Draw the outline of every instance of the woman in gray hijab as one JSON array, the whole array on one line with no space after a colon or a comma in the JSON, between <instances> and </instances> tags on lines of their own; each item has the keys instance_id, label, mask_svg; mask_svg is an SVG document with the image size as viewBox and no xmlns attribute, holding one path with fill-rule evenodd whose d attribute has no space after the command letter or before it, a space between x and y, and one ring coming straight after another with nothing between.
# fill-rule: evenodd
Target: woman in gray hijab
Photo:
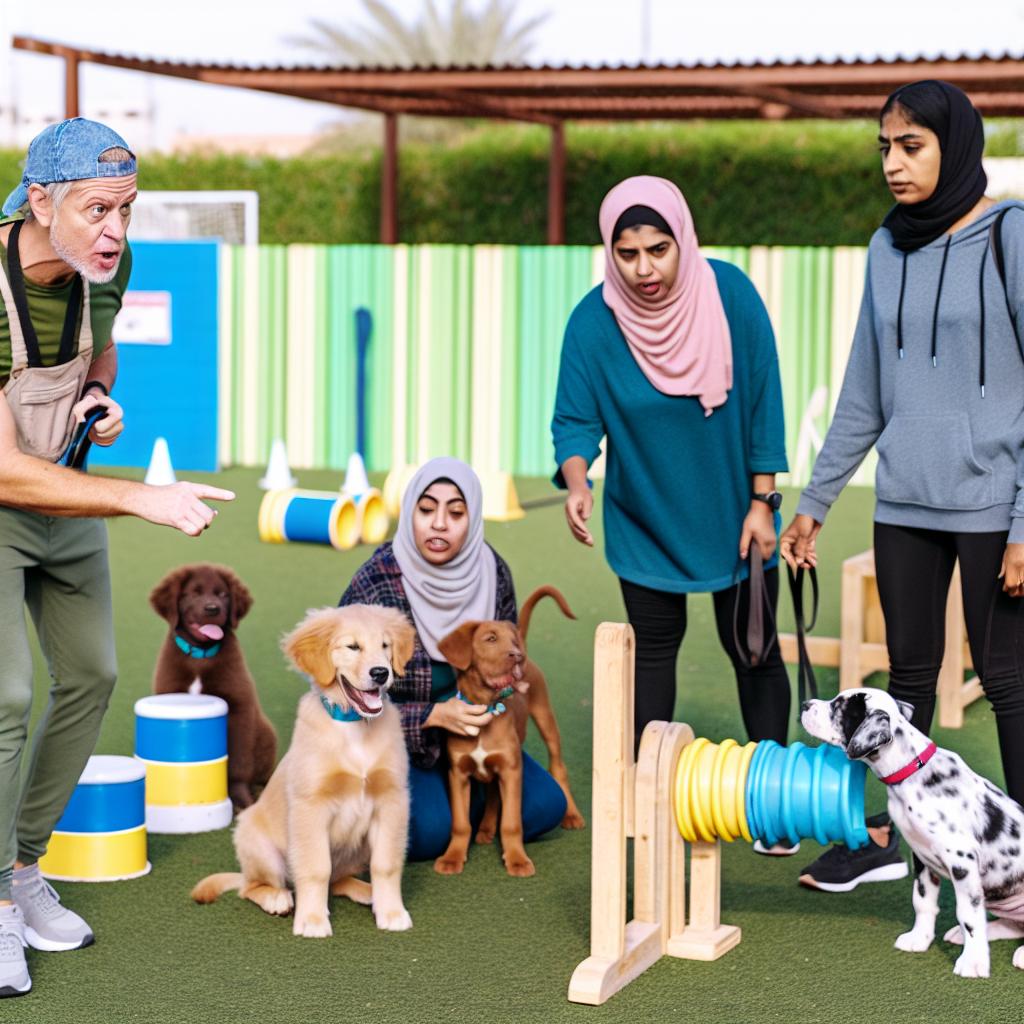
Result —
<instances>
[{"instance_id":1,"label":"woman in gray hijab","mask_svg":"<svg viewBox=\"0 0 1024 1024\"><path fill-rule=\"evenodd\" d=\"M486 705L470 705L456 696L455 672L438 650L440 640L468 619L494 619L518 622L513 582L508 565L484 540L481 484L471 467L457 458L443 457L429 460L416 472L405 492L394 541L383 543L353 577L339 604L378 604L402 610L417 627L415 652L403 676L396 679L389 694L400 710L410 761L411 808L408 859L432 860L445 852L451 836L451 814L447 790L446 732L473 736L491 717ZM566 800L554 777L523 751L523 825L527 842L558 826L566 812ZM483 789L474 781L470 816L475 828L484 809Z\"/></svg>"}]
</instances>

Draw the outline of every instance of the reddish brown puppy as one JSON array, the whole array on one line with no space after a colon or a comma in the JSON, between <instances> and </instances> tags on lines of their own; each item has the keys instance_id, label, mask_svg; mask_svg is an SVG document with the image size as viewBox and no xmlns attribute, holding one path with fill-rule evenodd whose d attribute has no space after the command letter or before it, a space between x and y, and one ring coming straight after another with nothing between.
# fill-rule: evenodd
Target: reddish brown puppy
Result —
<instances>
[{"instance_id":1,"label":"reddish brown puppy","mask_svg":"<svg viewBox=\"0 0 1024 1024\"><path fill-rule=\"evenodd\" d=\"M571 829L583 828L585 823L570 792L567 770L562 757L560 736L544 674L526 655L525 637L533 607L544 595L554 597L566 617L575 618L560 591L547 585L530 594L520 610L521 630L509 621L468 621L442 640L438 648L456 671L459 692L469 703L493 706L499 711L476 737L448 734L449 784L453 832L448 849L435 863L435 870L444 874L461 873L467 858L471 831L469 812L471 778L489 783L486 809L477 833L477 843L491 843L497 828L500 795L500 830L503 860L509 874L526 878L536 872L524 848L522 819L522 749L528 719L532 717L549 751L549 769L567 797L567 811L561 826Z\"/></svg>"},{"instance_id":2,"label":"reddish brown puppy","mask_svg":"<svg viewBox=\"0 0 1024 1024\"><path fill-rule=\"evenodd\" d=\"M150 594L150 604L171 626L156 662L153 684L154 693L203 692L219 696L228 703L228 760L229 794L237 810L253 804L257 790L266 784L276 763L276 733L259 705L255 686L234 631L253 603L251 594L231 569L218 565L200 563L180 567L167 575Z\"/></svg>"}]
</instances>

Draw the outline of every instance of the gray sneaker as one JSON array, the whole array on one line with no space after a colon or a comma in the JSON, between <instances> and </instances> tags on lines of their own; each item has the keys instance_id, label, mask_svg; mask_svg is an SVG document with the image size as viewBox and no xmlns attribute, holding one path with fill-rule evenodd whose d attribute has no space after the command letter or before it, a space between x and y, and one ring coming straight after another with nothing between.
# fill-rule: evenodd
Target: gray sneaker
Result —
<instances>
[{"instance_id":1,"label":"gray sneaker","mask_svg":"<svg viewBox=\"0 0 1024 1024\"><path fill-rule=\"evenodd\" d=\"M29 992L32 986L24 952L26 944L23 915L16 905L0 906L0 998L23 995Z\"/></svg>"},{"instance_id":2,"label":"gray sneaker","mask_svg":"<svg viewBox=\"0 0 1024 1024\"><path fill-rule=\"evenodd\" d=\"M12 888L13 900L24 916L25 926L25 937L29 946L40 951L66 951L78 949L92 944L94 940L93 932L81 917L61 904L59 896L53 888L40 874L38 864L14 871Z\"/></svg>"}]
</instances>

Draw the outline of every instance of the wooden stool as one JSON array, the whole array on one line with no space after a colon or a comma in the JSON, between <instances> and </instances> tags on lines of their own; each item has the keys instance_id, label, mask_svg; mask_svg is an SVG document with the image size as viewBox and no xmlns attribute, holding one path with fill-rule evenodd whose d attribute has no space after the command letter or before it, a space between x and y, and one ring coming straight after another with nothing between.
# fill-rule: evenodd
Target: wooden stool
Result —
<instances>
[{"instance_id":1,"label":"wooden stool","mask_svg":"<svg viewBox=\"0 0 1024 1024\"><path fill-rule=\"evenodd\" d=\"M876 581L873 549L845 559L843 563L841 601L841 638L807 637L808 653L813 664L840 668L840 691L861 686L865 678L874 672L890 670L884 623ZM965 633L959 565L954 570L946 606L945 649L938 681L938 725L944 728L960 728L963 723L963 709L982 694L981 681L976 677L964 682L964 671L973 667ZM780 644L784 661L797 662L795 637L791 634L781 634Z\"/></svg>"}]
</instances>

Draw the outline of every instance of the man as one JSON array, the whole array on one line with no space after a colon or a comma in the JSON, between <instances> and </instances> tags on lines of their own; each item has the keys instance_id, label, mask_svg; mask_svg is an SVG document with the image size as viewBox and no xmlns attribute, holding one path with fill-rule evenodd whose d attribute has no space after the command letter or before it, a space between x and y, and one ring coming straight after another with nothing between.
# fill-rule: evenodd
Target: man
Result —
<instances>
[{"instance_id":1,"label":"man","mask_svg":"<svg viewBox=\"0 0 1024 1024\"><path fill-rule=\"evenodd\" d=\"M105 516L128 514L199 536L217 514L202 499L231 500L232 492L184 482L165 487L87 475L58 464L78 426L98 409L102 414L88 433L93 444L110 445L122 431L122 409L111 396L118 360L110 332L132 269L126 234L136 193L136 158L122 138L103 125L76 117L47 128L30 143L22 181L3 205L0 226L0 602L3 639L0 680L0 996L22 995L31 989L24 947L50 951L76 950L94 941L86 921L62 905L54 890L40 876L37 863L95 745L116 674ZM32 697L32 667L23 606L28 605L53 680L48 705L36 729L24 784L20 778Z\"/></svg>"}]
</instances>

